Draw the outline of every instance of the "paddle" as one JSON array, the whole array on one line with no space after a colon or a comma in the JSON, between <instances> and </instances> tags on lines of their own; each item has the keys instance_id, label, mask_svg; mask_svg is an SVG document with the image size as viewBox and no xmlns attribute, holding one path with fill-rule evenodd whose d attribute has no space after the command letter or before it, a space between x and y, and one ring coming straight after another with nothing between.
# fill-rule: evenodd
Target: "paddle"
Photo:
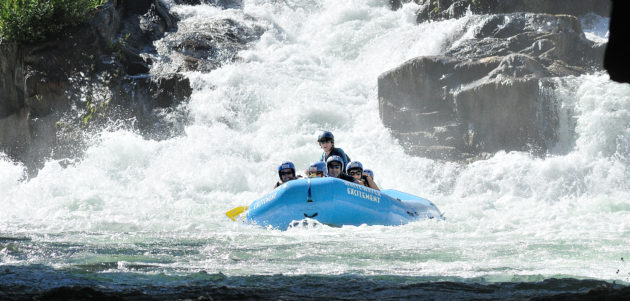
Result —
<instances>
[{"instance_id":1,"label":"paddle","mask_svg":"<svg viewBox=\"0 0 630 301\"><path fill-rule=\"evenodd\" d=\"M227 212L226 213L227 216L234 221L236 221L236 217L248 209L248 206L239 206L241 207L237 207Z\"/></svg>"}]
</instances>

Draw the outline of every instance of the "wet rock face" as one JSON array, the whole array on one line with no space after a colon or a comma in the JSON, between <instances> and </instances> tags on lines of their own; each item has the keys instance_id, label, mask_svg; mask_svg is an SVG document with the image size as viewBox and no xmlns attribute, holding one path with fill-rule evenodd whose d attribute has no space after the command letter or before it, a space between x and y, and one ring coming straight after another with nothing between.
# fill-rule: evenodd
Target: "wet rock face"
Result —
<instances>
[{"instance_id":1,"label":"wet rock face","mask_svg":"<svg viewBox=\"0 0 630 301\"><path fill-rule=\"evenodd\" d=\"M0 74L3 74L0 78L0 102L0 118L5 118L20 110L24 105L24 93L25 89L24 74L23 53L21 49L15 45L0 45L0 56L3 60L0 60Z\"/></svg>"},{"instance_id":2,"label":"wet rock face","mask_svg":"<svg viewBox=\"0 0 630 301\"><path fill-rule=\"evenodd\" d=\"M174 2L177 4L193 5L208 4L223 8L238 8L242 7L242 0L175 0Z\"/></svg>"},{"instance_id":3,"label":"wet rock face","mask_svg":"<svg viewBox=\"0 0 630 301\"><path fill-rule=\"evenodd\" d=\"M413 0L421 6L417 14L418 22L441 20L452 18L458 18L464 15L468 11L477 14L505 14L521 12L534 13L559 14L565 14L579 16L589 13L594 13L603 16L609 16L611 8L610 1L592 0L484 0Z\"/></svg>"},{"instance_id":4,"label":"wet rock face","mask_svg":"<svg viewBox=\"0 0 630 301\"><path fill-rule=\"evenodd\" d=\"M258 26L239 23L231 19L219 19L200 24L181 24L177 34L168 35L159 42L170 52L171 59L184 62L177 67L176 72L191 71L197 71L208 72L219 67L223 64L237 60L237 55L240 50L246 49L251 42L257 41L264 32L264 29Z\"/></svg>"},{"instance_id":5,"label":"wet rock face","mask_svg":"<svg viewBox=\"0 0 630 301\"><path fill-rule=\"evenodd\" d=\"M156 52L152 42L162 37L166 32L176 29L176 20L158 0L124 1L112 0L105 4L88 24L66 30L63 34L34 45L0 45L0 117L0 150L31 167L37 167L52 153L60 157L70 156L65 150L70 149L90 124L97 123L100 115L105 121L111 117L135 118L140 131L150 132L152 127L159 122L158 113L165 107L176 105L191 95L190 82L179 74L149 75L151 56ZM115 112L117 116L106 116Z\"/></svg>"},{"instance_id":6,"label":"wet rock face","mask_svg":"<svg viewBox=\"0 0 630 301\"><path fill-rule=\"evenodd\" d=\"M31 109L28 105L26 95L26 84L24 72L24 51L16 45L6 45L0 45L0 75L0 116L0 149L8 155L15 158L27 153L33 145L31 137L33 136L33 130L30 125L31 115Z\"/></svg>"},{"instance_id":7,"label":"wet rock face","mask_svg":"<svg viewBox=\"0 0 630 301\"><path fill-rule=\"evenodd\" d=\"M217 19L201 24L186 24L170 13L161 0L146 0L130 1L110 0L98 11L90 22L77 28L68 28L64 33L36 45L0 45L0 57L8 59L0 61L0 150L31 167L37 167L53 154L55 158L75 157L81 154L83 136L90 136L90 128L99 128L114 120L152 139L164 139L182 133L186 118L185 113L177 109L179 104L188 99L192 92L189 80L179 72L198 71L207 72L237 59L237 53L258 39L264 31L250 16L244 16L245 23L229 19ZM243 5L241 0L203 0L199 1L175 0L176 4L198 5L203 3L223 8L238 8ZM163 59L174 61L161 64Z\"/></svg>"},{"instance_id":8,"label":"wet rock face","mask_svg":"<svg viewBox=\"0 0 630 301\"><path fill-rule=\"evenodd\" d=\"M517 150L543 154L558 141L555 133L558 123L556 103L548 96L554 88L553 77L578 75L599 69L597 64L603 56L604 46L585 39L576 17L565 15L532 14L518 13L502 15L478 16L486 19L476 30L474 37L446 50L442 56L415 58L380 76L378 80L379 107L381 119L410 154L433 158L451 160L464 160L478 157L501 150Z\"/></svg>"},{"instance_id":9,"label":"wet rock face","mask_svg":"<svg viewBox=\"0 0 630 301\"><path fill-rule=\"evenodd\" d=\"M578 74L599 69L605 46L588 40L584 36L579 20L575 16L559 15L517 13L513 14L493 15L485 20L482 26L475 31L474 38L466 41L457 47L447 50L445 55L455 57L474 59L495 56L504 56L515 53L526 55L534 58L546 67L550 67L553 63L562 62L569 68L577 68L573 71ZM565 74L564 69L560 75Z\"/></svg>"}]
</instances>

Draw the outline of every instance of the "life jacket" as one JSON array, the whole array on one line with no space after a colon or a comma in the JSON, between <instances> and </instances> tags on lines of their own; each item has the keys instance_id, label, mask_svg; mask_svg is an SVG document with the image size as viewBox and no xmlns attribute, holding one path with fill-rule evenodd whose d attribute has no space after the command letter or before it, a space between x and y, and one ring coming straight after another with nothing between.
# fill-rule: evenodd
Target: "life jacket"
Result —
<instances>
[{"instance_id":1,"label":"life jacket","mask_svg":"<svg viewBox=\"0 0 630 301\"><path fill-rule=\"evenodd\" d=\"M349 175L344 172L341 172L339 176L338 177L338 178L349 182L353 182L354 183L355 178Z\"/></svg>"},{"instance_id":2,"label":"life jacket","mask_svg":"<svg viewBox=\"0 0 630 301\"><path fill-rule=\"evenodd\" d=\"M336 155L342 158L344 164L343 165L343 172L347 171L346 170L346 167L349 162L351 162L350 157L340 148L333 148L330 154L328 156L324 151L320 159L320 161L327 162L327 159L331 156Z\"/></svg>"}]
</instances>

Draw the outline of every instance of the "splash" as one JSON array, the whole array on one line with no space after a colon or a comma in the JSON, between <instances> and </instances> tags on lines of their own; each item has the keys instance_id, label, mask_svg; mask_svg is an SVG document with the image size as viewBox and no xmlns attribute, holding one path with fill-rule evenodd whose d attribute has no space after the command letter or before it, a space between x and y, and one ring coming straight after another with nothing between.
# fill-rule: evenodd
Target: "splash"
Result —
<instances>
[{"instance_id":1,"label":"splash","mask_svg":"<svg viewBox=\"0 0 630 301\"><path fill-rule=\"evenodd\" d=\"M183 135L158 142L126 130L108 130L98 134L81 159L72 162L48 161L35 178L24 180L24 168L3 157L0 161L0 234L30 240L3 244L0 255L13 263L72 268L104 266L108 272L187 274L205 271L230 275L307 274L338 275L344 274L455 277L488 281L535 281L550 277L615 279L614 269L630 241L630 190L628 176L630 90L627 85L613 84L604 73L563 79L554 94L562 109L562 150L542 158L519 152L499 152L487 159L468 164L436 161L407 155L378 118L377 76L416 56L439 54L445 46L463 39L480 16L468 15L461 19L415 24L417 5L408 2L401 10L391 11L384 1L256 1L244 1L241 9L219 9L209 5L191 6L171 4L170 9L182 18L182 30L204 28L226 18L265 29L259 40L235 55L234 61L209 72L188 72L195 91L185 109L190 117ZM258 228L232 222L224 216L227 210L248 204L273 188L278 163L291 159L301 171L322 154L315 141L318 131L333 130L337 145L374 172L379 187L396 189L429 198L446 214L447 222L425 221L398 227L368 226L333 228L323 225L297 226L288 231ZM161 58L155 71L175 69L178 62L173 53L157 45ZM167 39L178 40L183 32L174 32Z\"/></svg>"}]
</instances>

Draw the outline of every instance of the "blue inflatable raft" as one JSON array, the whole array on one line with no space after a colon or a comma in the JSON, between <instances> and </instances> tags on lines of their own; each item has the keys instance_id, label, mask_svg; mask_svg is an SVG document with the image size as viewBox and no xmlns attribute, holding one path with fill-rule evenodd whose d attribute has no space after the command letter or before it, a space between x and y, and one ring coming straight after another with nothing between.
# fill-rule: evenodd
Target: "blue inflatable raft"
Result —
<instances>
[{"instance_id":1,"label":"blue inflatable raft","mask_svg":"<svg viewBox=\"0 0 630 301\"><path fill-rule=\"evenodd\" d=\"M376 190L357 184L335 178L314 178L293 180L282 185L262 198L255 201L249 206L246 216L247 221L263 226L270 226L278 229L285 230L292 224L308 218L313 219L330 226L357 225L400 225L423 219L443 218L442 214L431 201L412 195L394 190Z\"/></svg>"}]
</instances>

